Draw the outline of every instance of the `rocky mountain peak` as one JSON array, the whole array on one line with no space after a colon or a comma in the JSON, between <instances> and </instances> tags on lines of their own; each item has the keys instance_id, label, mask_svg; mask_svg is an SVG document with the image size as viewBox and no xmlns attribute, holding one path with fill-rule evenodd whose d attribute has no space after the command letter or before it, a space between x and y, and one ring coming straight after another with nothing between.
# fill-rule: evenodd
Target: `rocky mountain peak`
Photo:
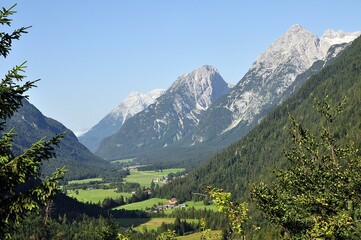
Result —
<instances>
[{"instance_id":1,"label":"rocky mountain peak","mask_svg":"<svg viewBox=\"0 0 361 240\"><path fill-rule=\"evenodd\" d=\"M238 84L245 84L245 79L247 82L247 75L256 73L260 78L262 83L266 83L271 76L280 72L282 66L286 64L287 66L291 65L295 67L293 71L283 75L286 82L286 86L292 82L298 74L299 74L312 66L315 61L320 60L324 60L330 47L336 44L348 43L354 40L358 36L360 35L360 32L348 33L341 31L327 30L321 38L318 37L298 24L297 24L290 27L286 32L286 33L279 38L262 54L258 58L244 78Z\"/></svg>"},{"instance_id":2,"label":"rocky mountain peak","mask_svg":"<svg viewBox=\"0 0 361 240\"><path fill-rule=\"evenodd\" d=\"M205 65L203 66L192 71L192 72L181 75L172 85L169 89L174 91L175 90L179 87L186 85L184 84L191 85L198 85L208 81L212 78L213 75L218 74L219 76L219 74L218 70L214 67L209 65Z\"/></svg>"},{"instance_id":3,"label":"rocky mountain peak","mask_svg":"<svg viewBox=\"0 0 361 240\"><path fill-rule=\"evenodd\" d=\"M210 107L212 103L222 96L229 92L228 84L223 79L216 68L209 65L205 65L177 78L170 88L152 104L142 111L127 121L117 133L111 137L104 140L96 153L106 158L111 158L126 154L140 154L149 151L161 150L169 145L179 141L192 129L197 126L203 113Z\"/></svg>"},{"instance_id":4,"label":"rocky mountain peak","mask_svg":"<svg viewBox=\"0 0 361 240\"><path fill-rule=\"evenodd\" d=\"M346 33L342 31L327 30L321 39L298 24L292 26L258 57L246 74L229 93L222 103L218 103L218 108L222 108L228 111L228 120L223 123L219 128L218 134L223 134L235 128L246 129L260 119L262 115L266 113L275 106L282 102L290 92L289 88L294 85L295 81L299 75L304 73L313 66L316 62L321 61L326 62L330 57L328 51L336 44L348 43L355 39L360 33ZM195 143L199 139L204 140L208 130L204 127L205 130L199 131L194 135ZM346 47L341 45L338 49L333 49L334 54L331 57L334 57ZM211 116L209 121L213 122L218 116ZM226 118L223 112L222 119ZM206 126L208 121L203 121Z\"/></svg>"},{"instance_id":5,"label":"rocky mountain peak","mask_svg":"<svg viewBox=\"0 0 361 240\"><path fill-rule=\"evenodd\" d=\"M285 62L292 61L298 64L301 72L302 71L308 68L317 60L322 58L323 54L319 47L319 41L318 37L310 32L299 25L293 25L288 31L274 42L257 60L252 67L258 69L264 68L262 72L263 78L267 78L279 65Z\"/></svg>"},{"instance_id":6,"label":"rocky mountain peak","mask_svg":"<svg viewBox=\"0 0 361 240\"><path fill-rule=\"evenodd\" d=\"M191 72L193 73L190 73L196 76L202 77L207 76L214 73L219 73L217 69L214 67L210 65L203 65L202 67L198 68Z\"/></svg>"},{"instance_id":7,"label":"rocky mountain peak","mask_svg":"<svg viewBox=\"0 0 361 240\"><path fill-rule=\"evenodd\" d=\"M181 75L172 85L167 92L170 94L174 94L176 92L181 92L183 96L189 99L193 103L189 105L196 105L196 109L201 110L205 110L211 105L214 100L228 92L229 88L227 83L223 79L216 68L209 65L205 65L201 67L196 69L189 73Z\"/></svg>"},{"instance_id":8,"label":"rocky mountain peak","mask_svg":"<svg viewBox=\"0 0 361 240\"><path fill-rule=\"evenodd\" d=\"M285 35L297 35L299 33L310 33L307 29L303 28L300 24L295 24L293 25L287 30Z\"/></svg>"},{"instance_id":9,"label":"rocky mountain peak","mask_svg":"<svg viewBox=\"0 0 361 240\"><path fill-rule=\"evenodd\" d=\"M123 124L125 120L130 117L127 115L133 115L141 111L151 104L161 95L166 91L162 89L156 89L147 93L133 92L126 97L123 102L120 103L116 108L112 110L110 114L115 118L118 118L121 114L123 119L122 124Z\"/></svg>"},{"instance_id":10,"label":"rocky mountain peak","mask_svg":"<svg viewBox=\"0 0 361 240\"><path fill-rule=\"evenodd\" d=\"M107 137L115 133L120 129L124 122L136 114L143 110L151 104L155 102L155 100L166 91L162 89L156 89L147 93L133 92L126 97L123 102L122 102L101 120L87 132L79 137L79 141L84 144L87 148L93 152L95 152L99 145L102 140Z\"/></svg>"}]
</instances>

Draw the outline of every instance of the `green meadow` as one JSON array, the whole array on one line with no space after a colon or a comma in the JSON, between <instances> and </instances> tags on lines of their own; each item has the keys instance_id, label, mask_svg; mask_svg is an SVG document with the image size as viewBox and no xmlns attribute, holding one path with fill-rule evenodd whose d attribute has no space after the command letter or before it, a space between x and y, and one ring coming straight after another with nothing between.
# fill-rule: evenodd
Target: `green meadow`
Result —
<instances>
[{"instance_id":1,"label":"green meadow","mask_svg":"<svg viewBox=\"0 0 361 240\"><path fill-rule=\"evenodd\" d=\"M101 178L87 178L89 179L76 180L68 181L68 185L75 184L86 184L92 182L96 182L94 181L100 182L104 179Z\"/></svg>"},{"instance_id":2,"label":"green meadow","mask_svg":"<svg viewBox=\"0 0 361 240\"><path fill-rule=\"evenodd\" d=\"M176 173L186 170L183 168L173 168L171 169L165 169L161 171L137 171L139 170L130 171L130 175L128 175L125 179L125 181L130 182L139 183L141 187L150 187L152 179L160 179L164 177L168 177L166 176L171 173ZM159 182L158 185L160 186L164 185L164 183Z\"/></svg>"},{"instance_id":3,"label":"green meadow","mask_svg":"<svg viewBox=\"0 0 361 240\"><path fill-rule=\"evenodd\" d=\"M115 192L115 189L98 189L88 190L78 189L76 190L68 190L67 193L68 196L76 198L78 201L85 202L97 203L102 201L106 198L111 198L115 199L121 196L125 198L131 197L131 193L121 193ZM78 191L78 194L76 194L76 191Z\"/></svg>"},{"instance_id":4,"label":"green meadow","mask_svg":"<svg viewBox=\"0 0 361 240\"><path fill-rule=\"evenodd\" d=\"M139 202L129 204L121 206L114 208L115 209L136 210L145 210L154 206L155 205L161 205L165 203L167 203L170 201L167 199L156 198L153 198ZM218 211L217 207L213 204L209 205L203 205L205 204L201 201L196 202L192 201L188 201L183 203L187 205L186 209L187 208L189 208L193 207L198 210L199 209L205 209L214 211ZM167 213L171 213L174 209L167 209L163 211L167 214Z\"/></svg>"},{"instance_id":5,"label":"green meadow","mask_svg":"<svg viewBox=\"0 0 361 240\"><path fill-rule=\"evenodd\" d=\"M77 189L67 191L67 195L75 198L79 201L84 202L96 203L101 202L106 198L111 198L115 199L121 196L125 198L131 197L132 193L121 193L115 192L115 189L89 189L85 190L80 187ZM171 173L176 173L186 170L183 168L173 168L171 169L165 169L161 171L139 171L135 170L130 172L130 174L124 180L127 182L139 183L141 187L150 187L152 179L160 179L167 176ZM168 202L168 199L153 198L145 201L130 204L121 206L115 209L140 210L144 210L160 203L162 204ZM110 183L104 183L102 178L91 178L87 179L69 181L67 185L78 184L87 184L96 181L109 186ZM131 161L134 159L124 159L122 160L116 160L119 161ZM165 185L159 182L158 185ZM75 193L78 192L78 194Z\"/></svg>"},{"instance_id":6,"label":"green meadow","mask_svg":"<svg viewBox=\"0 0 361 240\"><path fill-rule=\"evenodd\" d=\"M215 204L207 205L204 204L203 201L198 201L196 202L192 201L188 201L183 203L187 205L187 207L193 207L198 210L199 209L205 209L214 211L218 211L218 209L216 205Z\"/></svg>"},{"instance_id":7,"label":"green meadow","mask_svg":"<svg viewBox=\"0 0 361 240\"><path fill-rule=\"evenodd\" d=\"M152 198L150 199L125 205L114 208L115 209L135 210L145 210L154 206L155 205L159 206L159 203L163 204L169 202L169 200L167 199L156 198Z\"/></svg>"},{"instance_id":8,"label":"green meadow","mask_svg":"<svg viewBox=\"0 0 361 240\"><path fill-rule=\"evenodd\" d=\"M127 163L131 162L136 158L128 158L130 159L126 159L114 160L109 163Z\"/></svg>"},{"instance_id":9,"label":"green meadow","mask_svg":"<svg viewBox=\"0 0 361 240\"><path fill-rule=\"evenodd\" d=\"M135 230L137 230L142 232L144 228L147 228L147 230L157 230L158 226L159 228L163 222L167 224L174 223L175 219L176 218L151 218L150 220L146 222L139 225L140 226L135 227Z\"/></svg>"}]
</instances>

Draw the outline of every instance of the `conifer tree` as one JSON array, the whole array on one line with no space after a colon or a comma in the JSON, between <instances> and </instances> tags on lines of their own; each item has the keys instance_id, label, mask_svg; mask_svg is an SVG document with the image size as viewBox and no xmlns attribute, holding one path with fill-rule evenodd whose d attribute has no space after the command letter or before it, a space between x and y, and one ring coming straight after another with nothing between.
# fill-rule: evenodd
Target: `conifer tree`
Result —
<instances>
[{"instance_id":1,"label":"conifer tree","mask_svg":"<svg viewBox=\"0 0 361 240\"><path fill-rule=\"evenodd\" d=\"M290 133L292 137L293 147L286 155L289 164L288 169L276 172L276 180L271 184L261 183L253 189L253 196L258 206L267 216L273 222L280 226L282 231L282 237L286 239L359 239L360 235L361 179L361 158L351 141L347 146L339 146L334 138L333 125L335 118L342 112L343 103L334 108L327 98L322 102L316 100L316 108L323 117L324 121L319 129L318 134L312 134L292 117L290 117L291 126Z\"/></svg>"},{"instance_id":2,"label":"conifer tree","mask_svg":"<svg viewBox=\"0 0 361 240\"><path fill-rule=\"evenodd\" d=\"M42 178L40 171L40 166L42 161L55 157L54 148L59 142L63 135L57 135L48 141L43 138L18 155L14 154L12 147L16 129L12 129L8 132L4 131L6 125L6 121L22 106L22 101L27 98L26 91L35 86L36 81L27 81L21 85L21 81L25 78L24 72L26 67L24 63L9 70L0 83L0 131L2 134L0 141L0 239L10 238L12 232L25 216L28 213L39 208L39 203L46 204L46 199L55 194L58 190L57 181L65 171L64 168L56 170L52 177ZM9 32L0 32L0 58L5 59L11 51L13 41L19 39L23 34L27 33L28 27L23 27ZM0 9L0 24L4 27L11 27L12 20L10 16L15 13L14 9L15 5L9 8L4 7Z\"/></svg>"}]
</instances>

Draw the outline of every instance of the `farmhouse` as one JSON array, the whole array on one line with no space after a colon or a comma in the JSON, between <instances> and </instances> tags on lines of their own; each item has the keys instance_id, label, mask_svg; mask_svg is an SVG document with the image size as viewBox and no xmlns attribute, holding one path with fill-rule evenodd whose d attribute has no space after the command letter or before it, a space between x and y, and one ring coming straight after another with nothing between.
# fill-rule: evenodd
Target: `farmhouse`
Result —
<instances>
[{"instance_id":1,"label":"farmhouse","mask_svg":"<svg viewBox=\"0 0 361 240\"><path fill-rule=\"evenodd\" d=\"M146 189L143 191L149 195L153 194L152 193L152 190L150 189Z\"/></svg>"},{"instance_id":2,"label":"farmhouse","mask_svg":"<svg viewBox=\"0 0 361 240\"><path fill-rule=\"evenodd\" d=\"M164 209L169 209L175 207L176 203L169 202L169 203L164 204Z\"/></svg>"}]
</instances>

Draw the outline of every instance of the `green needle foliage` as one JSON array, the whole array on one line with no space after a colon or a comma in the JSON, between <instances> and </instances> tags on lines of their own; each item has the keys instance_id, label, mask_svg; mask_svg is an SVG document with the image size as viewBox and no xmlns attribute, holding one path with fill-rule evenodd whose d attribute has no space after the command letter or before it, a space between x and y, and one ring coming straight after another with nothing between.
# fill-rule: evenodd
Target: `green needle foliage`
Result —
<instances>
[{"instance_id":1,"label":"green needle foliage","mask_svg":"<svg viewBox=\"0 0 361 240\"><path fill-rule=\"evenodd\" d=\"M55 157L54 148L63 136L58 135L48 141L43 138L24 151L19 155L15 155L12 151L12 142L15 135L14 129L4 133L6 122L22 105L22 100L29 97L23 94L32 87L34 87L35 81L28 81L21 85L20 83L25 77L23 74L26 65L22 64L15 67L7 73L0 83L0 132L2 132L2 136L0 140L0 239L11 238L11 233L21 222L21 221L29 212L39 208L39 203L46 204L46 200L58 191L57 182L65 171L64 168L58 170L50 177L43 179L40 174L40 168L42 161ZM0 32L0 55L5 58L11 50L12 41L19 39L22 34L26 32L26 28L15 29L12 33ZM12 26L10 16L16 12L13 9L15 5L7 9L3 7L0 11L0 25Z\"/></svg>"},{"instance_id":2,"label":"green needle foliage","mask_svg":"<svg viewBox=\"0 0 361 240\"><path fill-rule=\"evenodd\" d=\"M340 147L335 140L332 125L337 116L342 112L344 101L334 109L327 98L321 102L316 100L316 108L324 120L316 136L312 134L294 119L290 116L291 127L290 134L292 138L293 146L290 151L285 154L290 166L285 170L276 172L276 179L270 186L263 182L253 189L253 197L259 207L267 216L273 222L280 226L282 230L282 237L286 239L359 239L361 232L361 227L359 223L361 202L361 158L352 141L346 146Z\"/></svg>"},{"instance_id":3,"label":"green needle foliage","mask_svg":"<svg viewBox=\"0 0 361 240\"><path fill-rule=\"evenodd\" d=\"M12 42L14 40L19 40L22 34L27 33L27 31L26 30L31 27L22 27L18 29L16 29L10 33L4 32L0 32L0 55L4 57L7 57L11 50ZM0 24L3 25L11 26L12 18L11 20L10 16L17 12L13 10L15 8L16 4L9 8L4 8L3 6L0 12Z\"/></svg>"}]
</instances>

